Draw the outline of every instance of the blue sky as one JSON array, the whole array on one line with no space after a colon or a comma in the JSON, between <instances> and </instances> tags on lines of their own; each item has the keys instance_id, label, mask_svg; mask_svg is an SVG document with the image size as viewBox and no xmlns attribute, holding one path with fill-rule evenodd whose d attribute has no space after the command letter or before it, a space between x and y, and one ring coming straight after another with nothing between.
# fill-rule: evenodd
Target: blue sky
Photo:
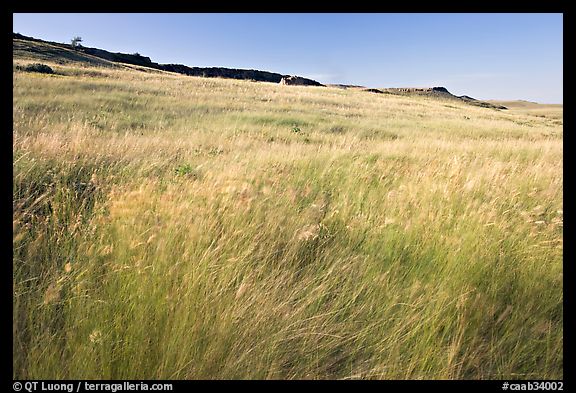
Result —
<instances>
[{"instance_id":1,"label":"blue sky","mask_svg":"<svg viewBox=\"0 0 576 393\"><path fill-rule=\"evenodd\" d=\"M55 14L49 14L13 14L13 31L50 41L67 42L74 36L82 36L84 45L119 52L140 53L159 63L179 63L191 66L213 66L256 69L308 77L324 83L356 84L371 87L406 87L443 86L455 94L464 94L481 99L522 99L544 103L563 103L563 14L337 14Z\"/></svg>"}]
</instances>

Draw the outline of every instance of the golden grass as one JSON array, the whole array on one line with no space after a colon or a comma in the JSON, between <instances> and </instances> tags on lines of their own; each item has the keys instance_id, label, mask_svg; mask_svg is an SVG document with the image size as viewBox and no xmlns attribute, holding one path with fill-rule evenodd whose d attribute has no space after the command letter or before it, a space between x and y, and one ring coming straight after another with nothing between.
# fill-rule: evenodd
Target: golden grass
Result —
<instances>
[{"instance_id":1,"label":"golden grass","mask_svg":"<svg viewBox=\"0 0 576 393\"><path fill-rule=\"evenodd\" d=\"M562 259L562 119L488 109L429 98L370 94L361 91L199 78L124 69L82 67L46 62L60 75L44 75L14 71L13 109L14 287L14 378L128 378L248 378L313 379L336 378L452 379L465 378L563 378Z\"/></svg>"}]
</instances>

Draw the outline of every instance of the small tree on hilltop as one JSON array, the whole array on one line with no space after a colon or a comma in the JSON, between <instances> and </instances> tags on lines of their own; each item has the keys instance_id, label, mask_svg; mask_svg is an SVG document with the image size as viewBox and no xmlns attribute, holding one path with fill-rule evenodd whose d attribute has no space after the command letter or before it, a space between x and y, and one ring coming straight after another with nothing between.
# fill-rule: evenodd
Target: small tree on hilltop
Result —
<instances>
[{"instance_id":1,"label":"small tree on hilltop","mask_svg":"<svg viewBox=\"0 0 576 393\"><path fill-rule=\"evenodd\" d=\"M77 48L81 47L80 41L81 42L82 42L82 38L77 36L71 40L71 44L73 49L77 49Z\"/></svg>"}]
</instances>

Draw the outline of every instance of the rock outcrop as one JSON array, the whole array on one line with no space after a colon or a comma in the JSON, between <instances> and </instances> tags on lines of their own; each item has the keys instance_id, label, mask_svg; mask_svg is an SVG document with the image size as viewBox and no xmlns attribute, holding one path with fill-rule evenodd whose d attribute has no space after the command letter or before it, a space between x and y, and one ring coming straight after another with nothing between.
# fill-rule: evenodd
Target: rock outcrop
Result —
<instances>
[{"instance_id":1,"label":"rock outcrop","mask_svg":"<svg viewBox=\"0 0 576 393\"><path fill-rule=\"evenodd\" d=\"M216 67L190 67L179 64L163 64L158 67L165 71L174 72L190 76L211 77L216 77L233 79L254 80L252 81L279 83L284 75L281 74L257 70L235 69Z\"/></svg>"},{"instance_id":2,"label":"rock outcrop","mask_svg":"<svg viewBox=\"0 0 576 393\"><path fill-rule=\"evenodd\" d=\"M412 87L410 88L386 88L381 90L384 92L399 94L405 93L408 94L421 94L426 95L438 93L436 94L447 94L451 95L446 88L442 87L430 87L416 88Z\"/></svg>"},{"instance_id":3,"label":"rock outcrop","mask_svg":"<svg viewBox=\"0 0 576 393\"><path fill-rule=\"evenodd\" d=\"M291 76L287 75L282 77L279 83L283 85L309 86L325 86L314 80L296 76Z\"/></svg>"}]
</instances>

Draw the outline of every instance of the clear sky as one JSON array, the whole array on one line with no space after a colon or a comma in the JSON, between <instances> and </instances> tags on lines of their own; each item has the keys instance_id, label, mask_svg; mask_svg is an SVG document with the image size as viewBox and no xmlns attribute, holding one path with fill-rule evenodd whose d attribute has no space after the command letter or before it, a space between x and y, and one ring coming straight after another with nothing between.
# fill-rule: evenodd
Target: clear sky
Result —
<instances>
[{"instance_id":1,"label":"clear sky","mask_svg":"<svg viewBox=\"0 0 576 393\"><path fill-rule=\"evenodd\" d=\"M82 36L84 45L118 52L139 53L159 63L178 63L190 66L210 66L255 69L307 77L326 83L356 84L371 87L414 87L443 86L453 93L481 99L522 99L544 103L563 103L563 14L342 14L338 13L286 14L13 14L13 31L44 40L69 43L73 36Z\"/></svg>"}]
</instances>

